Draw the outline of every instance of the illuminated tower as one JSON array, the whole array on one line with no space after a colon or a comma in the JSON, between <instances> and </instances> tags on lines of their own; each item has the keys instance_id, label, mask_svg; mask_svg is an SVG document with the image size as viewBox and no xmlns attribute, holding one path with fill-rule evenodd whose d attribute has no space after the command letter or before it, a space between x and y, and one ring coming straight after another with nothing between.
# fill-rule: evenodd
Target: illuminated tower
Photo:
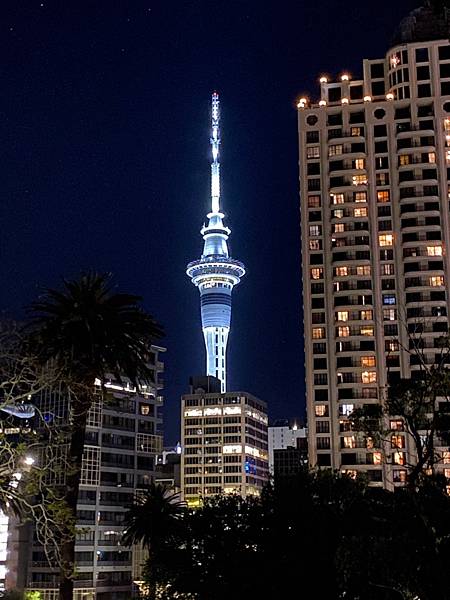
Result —
<instances>
[{"instance_id":1,"label":"illuminated tower","mask_svg":"<svg viewBox=\"0 0 450 600\"><path fill-rule=\"evenodd\" d=\"M223 224L224 215L220 210L220 170L219 155L220 137L219 122L220 118L219 99L218 95L215 91L212 95L212 134L210 139L212 150L211 177L211 212L207 215L208 223L200 230L204 240L204 246L201 258L188 264L186 273L200 290L202 327L205 341L207 357L206 364L206 374L214 376L221 380L222 393L226 391L226 350L231 318L231 297L233 288L240 280L245 273L244 265L240 262L231 258L228 252L227 241L231 230Z\"/></svg>"}]
</instances>

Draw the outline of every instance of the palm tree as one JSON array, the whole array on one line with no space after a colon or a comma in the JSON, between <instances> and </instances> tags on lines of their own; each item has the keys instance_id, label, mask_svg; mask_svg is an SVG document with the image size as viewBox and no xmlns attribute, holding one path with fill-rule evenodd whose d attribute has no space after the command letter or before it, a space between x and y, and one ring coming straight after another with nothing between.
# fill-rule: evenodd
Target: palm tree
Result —
<instances>
[{"instance_id":1,"label":"palm tree","mask_svg":"<svg viewBox=\"0 0 450 600\"><path fill-rule=\"evenodd\" d=\"M141 543L149 550L156 550L179 531L182 518L185 512L186 504L181 501L178 493L173 493L165 486L152 482L142 495L138 496L133 505L127 514L125 522L125 530L122 540L125 546Z\"/></svg>"},{"instance_id":2,"label":"palm tree","mask_svg":"<svg viewBox=\"0 0 450 600\"><path fill-rule=\"evenodd\" d=\"M152 341L162 336L162 330L155 320L139 306L140 296L114 293L110 284L110 275L91 273L82 275L78 280L63 280L63 290L45 289L43 295L30 306L33 319L30 339L32 347L43 364L52 361L60 369L62 380L69 382L70 400L69 448L67 460L65 498L69 515L66 534L61 543L61 563L60 600L72 600L75 541L75 525L87 416L88 412L93 403L95 391L94 383L96 379L104 381L106 374L113 374L119 381L125 376L135 385L152 383L152 372L148 365L149 349Z\"/></svg>"},{"instance_id":3,"label":"palm tree","mask_svg":"<svg viewBox=\"0 0 450 600\"><path fill-rule=\"evenodd\" d=\"M121 540L126 547L141 543L147 549L149 556L144 574L146 597L153 600L157 597L157 591L161 580L165 582L167 577L166 568L169 555L172 566L176 565L182 570L185 566L183 562L178 560L179 547L187 537L186 522L183 517L188 516L186 503L182 502L178 493L173 493L165 486L152 482L142 495L138 496L126 516L125 523L125 531Z\"/></svg>"}]
</instances>

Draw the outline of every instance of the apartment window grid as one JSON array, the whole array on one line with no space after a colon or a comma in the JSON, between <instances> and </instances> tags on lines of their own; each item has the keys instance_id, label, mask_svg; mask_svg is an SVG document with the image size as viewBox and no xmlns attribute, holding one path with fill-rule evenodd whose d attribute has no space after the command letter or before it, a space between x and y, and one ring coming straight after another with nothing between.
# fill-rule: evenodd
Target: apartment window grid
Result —
<instances>
[{"instance_id":1,"label":"apartment window grid","mask_svg":"<svg viewBox=\"0 0 450 600\"><path fill-rule=\"evenodd\" d=\"M95 398L88 412L86 425L87 427L98 428L101 426L102 420L102 395L100 391L96 391L94 398Z\"/></svg>"},{"instance_id":2,"label":"apartment window grid","mask_svg":"<svg viewBox=\"0 0 450 600\"><path fill-rule=\"evenodd\" d=\"M136 451L139 452L155 454L162 452L162 436L150 434L146 434L138 433L136 437Z\"/></svg>"},{"instance_id":3,"label":"apartment window grid","mask_svg":"<svg viewBox=\"0 0 450 600\"><path fill-rule=\"evenodd\" d=\"M93 446L87 446L85 445L83 454L81 479L80 483L84 485L95 486L100 485L100 463L101 451L99 447Z\"/></svg>"}]
</instances>

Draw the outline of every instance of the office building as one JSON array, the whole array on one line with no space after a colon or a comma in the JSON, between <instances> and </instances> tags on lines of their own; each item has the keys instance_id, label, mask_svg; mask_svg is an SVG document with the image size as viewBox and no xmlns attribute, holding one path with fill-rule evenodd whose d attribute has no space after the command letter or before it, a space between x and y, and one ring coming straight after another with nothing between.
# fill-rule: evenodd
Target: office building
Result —
<instances>
[{"instance_id":1,"label":"office building","mask_svg":"<svg viewBox=\"0 0 450 600\"><path fill-rule=\"evenodd\" d=\"M74 600L128 600L134 597L137 590L135 582L141 580L141 568L144 557L141 547L126 548L121 545L121 538L124 527L124 518L135 497L156 477L156 458L162 451L162 374L164 366L159 356L165 349L152 345L149 361L153 372L154 384L136 389L129 383L108 380L105 384L105 395L103 401L99 386L98 400L91 408L88 417L78 508L76 551L76 571ZM30 530L27 560L19 559L25 568L16 569L15 584L17 588L40 592L42 600L58 600L59 572L48 565L44 551ZM44 393L39 406L44 415L51 415L51 419L67 417L67 403L63 397L50 391ZM53 481L52 485L64 485L64 473L60 473L60 481Z\"/></svg>"},{"instance_id":2,"label":"office building","mask_svg":"<svg viewBox=\"0 0 450 600\"><path fill-rule=\"evenodd\" d=\"M251 495L259 495L268 478L267 407L265 403L246 392L238 392L221 393L221 380L213 377L201 377L191 379L191 393L183 396L181 404L182 442L183 451L181 465L182 483L182 494L190 506L197 506L205 498L218 494L237 493L244 497Z\"/></svg>"},{"instance_id":3,"label":"office building","mask_svg":"<svg viewBox=\"0 0 450 600\"><path fill-rule=\"evenodd\" d=\"M280 420L276 420L268 429L268 442L269 464L269 470L272 476L274 473L274 454L275 450L283 450L289 448L297 448L298 444L298 440L304 440L301 445L306 446L307 429L303 425L299 419L282 419Z\"/></svg>"},{"instance_id":4,"label":"office building","mask_svg":"<svg viewBox=\"0 0 450 600\"><path fill-rule=\"evenodd\" d=\"M374 485L394 486L405 481L407 463L414 458L401 420L393 419L387 424L391 436L385 452L373 447L373 441L352 429L348 416L356 406L381 403L391 380L420 377L420 356L411 350L419 337L425 363L432 364L440 351L438 339L448 332L450 251L449 181L450 177L450 74L449 11L442 4L429 2L402 21L392 46L382 58L363 60L361 80L343 71L336 80L322 74L317 101L302 97L298 104L305 353L310 464L338 469L354 474L363 470Z\"/></svg>"},{"instance_id":5,"label":"office building","mask_svg":"<svg viewBox=\"0 0 450 600\"><path fill-rule=\"evenodd\" d=\"M201 258L188 264L187 269L187 274L200 291L202 328L206 349L206 374L217 377L221 382L221 391L225 392L227 388L227 359L226 352L231 320L231 300L233 287L238 284L246 272L243 264L229 256L227 241L231 231L222 223L225 216L221 211L220 202L220 168L219 157L220 135L219 123L220 117L219 96L215 91L212 96L212 127L210 140L212 149L211 180L211 210L207 216L209 225L204 225L201 230L204 241L204 246Z\"/></svg>"}]
</instances>

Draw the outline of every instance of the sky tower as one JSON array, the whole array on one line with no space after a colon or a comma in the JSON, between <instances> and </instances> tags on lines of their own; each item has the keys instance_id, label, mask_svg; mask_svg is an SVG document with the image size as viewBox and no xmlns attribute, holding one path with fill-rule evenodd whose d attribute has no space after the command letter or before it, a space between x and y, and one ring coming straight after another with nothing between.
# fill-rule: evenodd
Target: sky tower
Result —
<instances>
[{"instance_id":1,"label":"sky tower","mask_svg":"<svg viewBox=\"0 0 450 600\"><path fill-rule=\"evenodd\" d=\"M211 176L211 212L207 214L208 224L203 226L201 231L204 241L204 246L201 258L188 264L186 273L200 290L202 327L206 349L206 373L221 379L222 392L226 392L226 350L231 318L231 298L233 287L238 284L245 273L244 264L229 257L227 242L231 230L223 224L224 215L220 209L220 166L219 159L220 131L219 126L220 116L219 97L216 91L212 95L212 131L210 140L212 151Z\"/></svg>"}]
</instances>

